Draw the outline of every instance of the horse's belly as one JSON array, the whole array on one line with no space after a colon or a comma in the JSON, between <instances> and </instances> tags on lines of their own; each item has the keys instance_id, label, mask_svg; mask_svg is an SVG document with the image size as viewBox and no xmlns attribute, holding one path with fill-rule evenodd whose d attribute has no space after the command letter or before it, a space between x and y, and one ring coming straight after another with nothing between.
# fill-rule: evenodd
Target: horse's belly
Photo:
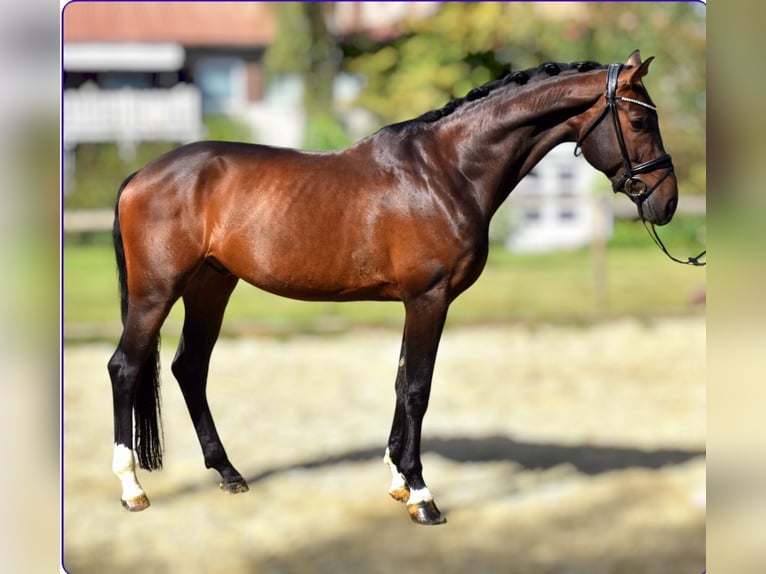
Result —
<instances>
[{"instance_id":1,"label":"horse's belly","mask_svg":"<svg viewBox=\"0 0 766 574\"><path fill-rule=\"evenodd\" d=\"M257 273L237 274L247 282L257 287L274 294L294 299L309 301L398 300L400 297L398 288L390 282L365 279L354 280L344 277L331 278L303 275L299 273L281 276L272 274Z\"/></svg>"},{"instance_id":2,"label":"horse's belly","mask_svg":"<svg viewBox=\"0 0 766 574\"><path fill-rule=\"evenodd\" d=\"M393 300L400 299L399 290L379 261L358 249L348 249L331 242L317 243L294 240L285 242L262 241L258 244L234 246L230 245L226 250L214 256L227 270L252 285L275 294L296 299L315 301Z\"/></svg>"}]
</instances>

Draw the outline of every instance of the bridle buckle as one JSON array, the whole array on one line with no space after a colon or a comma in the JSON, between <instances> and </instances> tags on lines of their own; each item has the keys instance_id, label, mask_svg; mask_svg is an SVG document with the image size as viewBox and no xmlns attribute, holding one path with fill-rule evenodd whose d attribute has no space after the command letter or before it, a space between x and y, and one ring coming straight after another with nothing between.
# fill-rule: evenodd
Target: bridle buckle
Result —
<instances>
[{"instance_id":1,"label":"bridle buckle","mask_svg":"<svg viewBox=\"0 0 766 574\"><path fill-rule=\"evenodd\" d=\"M625 181L621 190L633 200L642 200L649 196L649 189L647 184L642 180L636 177L629 177L627 173L622 176Z\"/></svg>"}]
</instances>

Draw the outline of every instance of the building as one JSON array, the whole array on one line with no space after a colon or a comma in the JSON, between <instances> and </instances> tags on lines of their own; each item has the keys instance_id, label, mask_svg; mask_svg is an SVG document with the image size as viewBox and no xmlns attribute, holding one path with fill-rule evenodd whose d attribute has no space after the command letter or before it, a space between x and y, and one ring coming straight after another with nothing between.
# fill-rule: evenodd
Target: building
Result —
<instances>
[{"instance_id":1,"label":"building","mask_svg":"<svg viewBox=\"0 0 766 574\"><path fill-rule=\"evenodd\" d=\"M504 205L503 217L507 226L505 234L505 245L511 251L517 253L536 253L561 249L573 249L585 246L595 239L605 240L611 237L613 230L612 194L602 175L596 171L581 157L574 157L572 144L563 144L553 148L518 185Z\"/></svg>"},{"instance_id":2,"label":"building","mask_svg":"<svg viewBox=\"0 0 766 574\"><path fill-rule=\"evenodd\" d=\"M65 148L70 150L79 143L117 142L123 155L130 156L139 142L157 140L185 142L204 137L202 113L229 113L246 108L248 104L262 100L264 88L261 58L274 35L275 21L271 8L264 3L71 2L63 10L63 107Z\"/></svg>"},{"instance_id":3,"label":"building","mask_svg":"<svg viewBox=\"0 0 766 574\"><path fill-rule=\"evenodd\" d=\"M277 34L277 15L272 2L123 2L71 2L63 10L64 144L69 147L85 142L117 141L128 156L137 142L157 139L183 142L203 136L202 114L223 114L235 117L252 127L255 142L296 147L302 140L305 119L301 103L303 88L298 78L286 76L271 79L267 86L262 58ZM407 19L425 17L438 10L438 3L384 2L354 2L329 5L326 14L328 28L339 37L361 32L377 40L391 39L402 32L401 22ZM336 82L337 97L352 101L362 84L342 75Z\"/></svg>"},{"instance_id":4,"label":"building","mask_svg":"<svg viewBox=\"0 0 766 574\"><path fill-rule=\"evenodd\" d=\"M272 8L267 3L190 2L72 2L63 11L63 39L64 89L76 89L90 81L105 89L129 88L138 89L167 89L179 83L192 83L200 89L205 110L218 111L235 108L246 101L257 101L262 98L264 87L261 60L275 33L275 19Z\"/></svg>"}]
</instances>

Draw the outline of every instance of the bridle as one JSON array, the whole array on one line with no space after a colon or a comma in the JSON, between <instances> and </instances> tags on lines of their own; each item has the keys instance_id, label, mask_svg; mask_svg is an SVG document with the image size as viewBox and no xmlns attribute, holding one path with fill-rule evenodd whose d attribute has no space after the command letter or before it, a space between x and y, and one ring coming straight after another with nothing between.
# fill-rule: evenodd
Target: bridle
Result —
<instances>
[{"instance_id":1,"label":"bridle","mask_svg":"<svg viewBox=\"0 0 766 574\"><path fill-rule=\"evenodd\" d=\"M574 155L579 155L582 143L598 124L609 114L612 118L620 150L624 170L619 181L613 183L613 191L626 193L638 206L645 201L666 178L674 171L671 156L667 154L634 166L630 161L618 114L617 101L623 101L642 106L656 112L657 107L641 100L616 95L618 76L624 65L616 63L608 65L605 97L607 104L599 115L592 123L577 142ZM665 172L650 189L643 180L635 176L664 168Z\"/></svg>"},{"instance_id":2,"label":"bridle","mask_svg":"<svg viewBox=\"0 0 766 574\"><path fill-rule=\"evenodd\" d=\"M619 62L608 65L605 97L607 105L590 125L576 143L574 152L575 156L580 156L582 143L594 129L607 115L611 115L619 146L624 171L617 182L613 182L612 186L615 193L620 192L625 193L637 206L639 215L643 223L653 240L670 259L679 263L697 266L703 266L707 263L698 260L706 254L706 250L695 257L688 257L686 261L675 258L667 250L656 231L654 224L645 220L643 213L643 203L662 183L674 171L671 156L667 153L657 158L635 165L630 160L619 120L617 102L622 101L642 106L656 112L657 107L644 101L617 95L618 76L623 67ZM641 179L636 176L662 169L666 169L651 188ZM651 227L647 226L649 222Z\"/></svg>"}]
</instances>

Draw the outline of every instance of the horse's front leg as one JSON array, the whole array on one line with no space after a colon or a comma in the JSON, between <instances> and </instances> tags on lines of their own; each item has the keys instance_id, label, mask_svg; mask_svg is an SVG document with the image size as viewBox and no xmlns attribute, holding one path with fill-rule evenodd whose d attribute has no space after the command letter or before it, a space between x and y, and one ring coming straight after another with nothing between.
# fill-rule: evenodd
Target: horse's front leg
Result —
<instances>
[{"instance_id":1,"label":"horse's front leg","mask_svg":"<svg viewBox=\"0 0 766 574\"><path fill-rule=\"evenodd\" d=\"M405 483L399 493L404 494L404 487L410 491L406 502L409 514L414 522L428 525L445 523L447 519L438 509L422 475L421 448L422 421L428 406L432 376L439 342L446 317L448 305L442 289L435 289L424 295L405 302L406 312L403 352L400 361L400 372L397 382L397 410L402 423L395 414L394 427L399 421L400 427L397 431L392 430L392 441L388 444L391 469L400 473ZM403 416L400 404L404 405ZM396 443L401 440L401 447Z\"/></svg>"}]
</instances>

